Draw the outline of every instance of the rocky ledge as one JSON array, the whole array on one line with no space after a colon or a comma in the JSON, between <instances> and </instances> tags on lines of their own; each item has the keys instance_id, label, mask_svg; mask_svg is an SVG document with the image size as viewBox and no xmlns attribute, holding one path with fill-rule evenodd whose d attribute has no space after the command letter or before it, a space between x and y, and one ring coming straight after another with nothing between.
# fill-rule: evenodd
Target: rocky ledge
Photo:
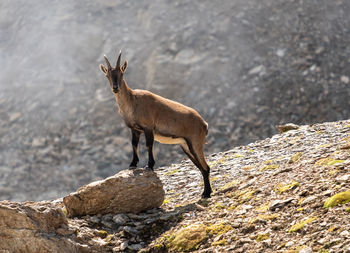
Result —
<instances>
[{"instance_id":1,"label":"rocky ledge","mask_svg":"<svg viewBox=\"0 0 350 253\"><path fill-rule=\"evenodd\" d=\"M156 169L157 174L163 183L165 191L165 198L160 208L154 208L140 213L92 214L71 218L65 216L62 200L47 202L35 202L30 204L45 206L37 209L40 215L51 217L50 212L54 212L59 222L55 221L50 226L38 225L46 228L41 232L51 239L52 252L142 252L182 252L186 251L215 252L350 252L350 225L348 221L350 208L346 203L350 202L350 120L302 126L296 126L270 138L224 152L209 156L208 160L212 169L211 180L215 190L211 199L200 201L199 197L203 186L199 171L187 160L172 166ZM3 248L9 237L4 237L4 225L8 224L3 214L4 205L12 206L12 214L22 213L31 209L27 203L1 202L1 220L0 244ZM35 223L35 216L27 214L31 222ZM20 240L25 241L24 235Z\"/></svg>"}]
</instances>

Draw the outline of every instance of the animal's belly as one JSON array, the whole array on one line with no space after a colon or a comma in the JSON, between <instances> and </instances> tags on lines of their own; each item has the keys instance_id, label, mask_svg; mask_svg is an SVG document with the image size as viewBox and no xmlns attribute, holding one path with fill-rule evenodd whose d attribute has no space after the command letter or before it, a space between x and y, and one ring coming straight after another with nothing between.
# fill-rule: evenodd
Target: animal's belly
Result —
<instances>
[{"instance_id":1,"label":"animal's belly","mask_svg":"<svg viewBox=\"0 0 350 253\"><path fill-rule=\"evenodd\" d=\"M182 138L177 138L169 137L158 135L155 134L154 137L155 140L163 144L184 144L186 143L184 139Z\"/></svg>"}]
</instances>

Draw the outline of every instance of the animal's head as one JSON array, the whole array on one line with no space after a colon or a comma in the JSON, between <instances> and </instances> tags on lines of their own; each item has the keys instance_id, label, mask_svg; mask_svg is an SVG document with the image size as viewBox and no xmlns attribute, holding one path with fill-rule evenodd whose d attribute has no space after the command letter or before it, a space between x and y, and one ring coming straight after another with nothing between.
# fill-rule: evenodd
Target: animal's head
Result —
<instances>
[{"instance_id":1,"label":"animal's head","mask_svg":"<svg viewBox=\"0 0 350 253\"><path fill-rule=\"evenodd\" d=\"M100 69L106 76L110 84L111 90L112 88L113 93L117 93L119 90L123 80L123 76L125 71L127 67L127 63L126 59L124 63L121 67L120 65L121 55L121 51L120 51L117 62L115 67L112 67L107 57L105 56L104 56L107 66L106 68L103 64L99 64Z\"/></svg>"}]
</instances>

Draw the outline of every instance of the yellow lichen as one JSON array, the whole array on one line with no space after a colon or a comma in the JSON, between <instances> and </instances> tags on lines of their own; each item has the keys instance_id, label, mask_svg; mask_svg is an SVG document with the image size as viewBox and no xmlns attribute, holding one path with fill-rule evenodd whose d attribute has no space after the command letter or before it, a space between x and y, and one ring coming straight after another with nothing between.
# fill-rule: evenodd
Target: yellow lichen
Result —
<instances>
[{"instance_id":1,"label":"yellow lichen","mask_svg":"<svg viewBox=\"0 0 350 253\"><path fill-rule=\"evenodd\" d=\"M328 231L328 232L332 232L339 229L339 226L333 226L329 228Z\"/></svg>"},{"instance_id":2,"label":"yellow lichen","mask_svg":"<svg viewBox=\"0 0 350 253\"><path fill-rule=\"evenodd\" d=\"M294 181L290 182L292 183L286 184L282 184L282 183L277 185L275 189L276 192L280 193L280 194L290 190L299 186L300 184L298 182Z\"/></svg>"},{"instance_id":3,"label":"yellow lichen","mask_svg":"<svg viewBox=\"0 0 350 253\"><path fill-rule=\"evenodd\" d=\"M278 218L280 216L277 214L265 215L261 214L263 215L258 215L257 217L253 218L248 222L251 224L256 223L260 221L265 221L274 220Z\"/></svg>"},{"instance_id":4,"label":"yellow lichen","mask_svg":"<svg viewBox=\"0 0 350 253\"><path fill-rule=\"evenodd\" d=\"M165 198L162 204L164 205L170 202L170 199L167 198L166 200Z\"/></svg>"},{"instance_id":5,"label":"yellow lichen","mask_svg":"<svg viewBox=\"0 0 350 253\"><path fill-rule=\"evenodd\" d=\"M219 240L215 242L211 243L211 246L215 246L226 245L227 244L227 240L226 239L223 239Z\"/></svg>"},{"instance_id":6,"label":"yellow lichen","mask_svg":"<svg viewBox=\"0 0 350 253\"><path fill-rule=\"evenodd\" d=\"M291 156L290 161L289 159L290 163L295 163L299 161L303 153L304 152L299 152Z\"/></svg>"},{"instance_id":7,"label":"yellow lichen","mask_svg":"<svg viewBox=\"0 0 350 253\"><path fill-rule=\"evenodd\" d=\"M327 199L324 204L324 208L327 208L337 206L339 204L344 204L350 202L350 191L344 191L346 192L341 192Z\"/></svg>"},{"instance_id":8,"label":"yellow lichen","mask_svg":"<svg viewBox=\"0 0 350 253\"><path fill-rule=\"evenodd\" d=\"M99 230L98 232L98 236L102 238L106 238L108 234L107 231L103 230Z\"/></svg>"},{"instance_id":9,"label":"yellow lichen","mask_svg":"<svg viewBox=\"0 0 350 253\"><path fill-rule=\"evenodd\" d=\"M266 212L268 209L269 211L270 205L269 203L267 203L260 205L256 210L259 212Z\"/></svg>"},{"instance_id":10,"label":"yellow lichen","mask_svg":"<svg viewBox=\"0 0 350 253\"><path fill-rule=\"evenodd\" d=\"M258 191L255 190L248 189L238 193L238 198L240 199L240 203L243 203L251 199L252 199L253 195L254 194Z\"/></svg>"},{"instance_id":11,"label":"yellow lichen","mask_svg":"<svg viewBox=\"0 0 350 253\"><path fill-rule=\"evenodd\" d=\"M168 245L169 248L173 250L178 252L182 252L191 250L196 249L199 247L200 243L206 240L207 239L206 226L201 224L193 224L181 229L172 236L169 240L170 241Z\"/></svg>"},{"instance_id":12,"label":"yellow lichen","mask_svg":"<svg viewBox=\"0 0 350 253\"><path fill-rule=\"evenodd\" d=\"M218 202L220 203L215 204L214 208L215 206L215 209L221 210L226 208L226 204L225 206L222 202Z\"/></svg>"},{"instance_id":13,"label":"yellow lichen","mask_svg":"<svg viewBox=\"0 0 350 253\"><path fill-rule=\"evenodd\" d=\"M345 161L343 160L336 160L332 158L328 158L330 157L326 158L323 158L319 160L315 163L315 166L323 166L323 167L327 166L331 166L339 163L343 163Z\"/></svg>"},{"instance_id":14,"label":"yellow lichen","mask_svg":"<svg viewBox=\"0 0 350 253\"><path fill-rule=\"evenodd\" d=\"M310 218L309 218L298 223L297 223L291 227L288 231L289 232L296 232L302 229L306 225L312 222L317 219L316 217L312 217Z\"/></svg>"},{"instance_id":15,"label":"yellow lichen","mask_svg":"<svg viewBox=\"0 0 350 253\"><path fill-rule=\"evenodd\" d=\"M243 154L238 153L234 155L236 158L240 158L244 156Z\"/></svg>"},{"instance_id":16,"label":"yellow lichen","mask_svg":"<svg viewBox=\"0 0 350 253\"><path fill-rule=\"evenodd\" d=\"M259 242L263 241L269 238L270 236L270 234L268 233L264 233L262 234L258 234L256 237L256 241Z\"/></svg>"},{"instance_id":17,"label":"yellow lichen","mask_svg":"<svg viewBox=\"0 0 350 253\"><path fill-rule=\"evenodd\" d=\"M280 166L277 164L271 164L267 165L261 168L259 171L262 172L269 170L274 170L278 168Z\"/></svg>"},{"instance_id":18,"label":"yellow lichen","mask_svg":"<svg viewBox=\"0 0 350 253\"><path fill-rule=\"evenodd\" d=\"M233 180L235 181L232 181L226 184L219 189L219 191L224 191L228 189L236 186L239 182L237 180Z\"/></svg>"},{"instance_id":19,"label":"yellow lichen","mask_svg":"<svg viewBox=\"0 0 350 253\"><path fill-rule=\"evenodd\" d=\"M179 169L173 169L173 170L166 172L165 175L170 176L168 175L172 175L180 171Z\"/></svg>"},{"instance_id":20,"label":"yellow lichen","mask_svg":"<svg viewBox=\"0 0 350 253\"><path fill-rule=\"evenodd\" d=\"M219 223L221 224L215 224L211 225L206 228L207 233L212 234L220 235L225 233L233 229L231 225L228 225L224 223Z\"/></svg>"},{"instance_id":21,"label":"yellow lichen","mask_svg":"<svg viewBox=\"0 0 350 253\"><path fill-rule=\"evenodd\" d=\"M344 210L349 213L350 213L350 207L348 207Z\"/></svg>"}]
</instances>

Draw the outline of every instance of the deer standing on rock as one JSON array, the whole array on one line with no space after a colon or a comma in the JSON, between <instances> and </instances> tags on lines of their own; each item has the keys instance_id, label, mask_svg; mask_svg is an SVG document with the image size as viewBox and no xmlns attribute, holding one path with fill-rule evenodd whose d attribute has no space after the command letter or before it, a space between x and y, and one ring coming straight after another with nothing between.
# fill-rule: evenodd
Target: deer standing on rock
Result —
<instances>
[{"instance_id":1,"label":"deer standing on rock","mask_svg":"<svg viewBox=\"0 0 350 253\"><path fill-rule=\"evenodd\" d=\"M134 90L129 88L124 78L124 74L128 64L126 60L120 67L121 55L121 51L115 67L112 67L107 57L104 56L107 66L106 68L103 64L99 65L101 71L105 74L107 78L118 105L119 111L127 126L131 129L132 136L133 158L129 168L136 168L139 161L138 154L138 146L140 135L144 132L146 140L146 144L148 151L148 168L153 170L155 162L153 155L153 146L154 140L164 144L180 144L183 150L200 171L203 177L204 183L204 191L202 195L203 198L209 198L212 191L209 178L210 168L206 162L204 155L204 149L205 139L208 132L208 125L198 112L191 108L171 100L162 97L145 90Z\"/></svg>"}]
</instances>

